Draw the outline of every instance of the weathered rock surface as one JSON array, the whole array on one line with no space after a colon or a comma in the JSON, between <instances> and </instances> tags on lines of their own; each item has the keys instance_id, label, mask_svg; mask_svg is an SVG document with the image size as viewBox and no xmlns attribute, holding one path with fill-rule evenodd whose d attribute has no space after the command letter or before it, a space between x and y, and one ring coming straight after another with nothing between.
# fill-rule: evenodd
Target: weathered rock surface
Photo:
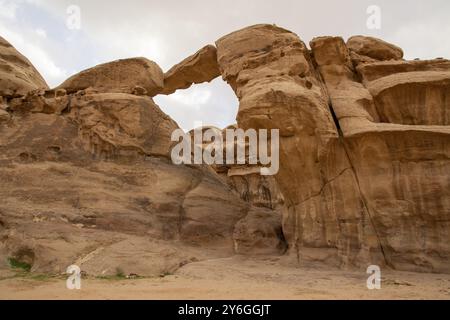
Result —
<instances>
[{"instance_id":1,"label":"weathered rock surface","mask_svg":"<svg viewBox=\"0 0 450 320\"><path fill-rule=\"evenodd\" d=\"M33 66L28 59L21 54L7 41L4 38L0 37L0 96L11 97L23 95L32 90L41 89L49 89L45 81L39 73Z\"/></svg>"},{"instance_id":2,"label":"weathered rock surface","mask_svg":"<svg viewBox=\"0 0 450 320\"><path fill-rule=\"evenodd\" d=\"M348 49L353 52L359 55L382 61L387 60L399 60L403 58L403 50L396 46L380 39L372 37L364 36L353 36L348 39L347 44Z\"/></svg>"},{"instance_id":3,"label":"weathered rock surface","mask_svg":"<svg viewBox=\"0 0 450 320\"><path fill-rule=\"evenodd\" d=\"M176 124L159 110L149 97L141 97L119 93L82 94L70 96L70 109L61 115L36 112L14 113L8 124L0 126L0 171L2 200L0 207L2 250L7 253L1 259L12 258L31 264L32 271L57 273L64 272L67 266L76 262L87 272L93 275L114 275L121 270L126 274L155 275L172 271L186 263L210 256L225 256L233 253L233 236L235 224L247 215L250 205L240 199L214 172L204 167L174 166L168 158L171 129L177 128Z\"/></svg>"},{"instance_id":4,"label":"weathered rock surface","mask_svg":"<svg viewBox=\"0 0 450 320\"><path fill-rule=\"evenodd\" d=\"M164 76L162 70L156 63L145 58L129 58L105 63L83 71L71 77L61 84L57 89L65 89L68 93L72 93L89 88L99 92L124 93L154 96L158 94L163 90L164 84Z\"/></svg>"},{"instance_id":5,"label":"weathered rock surface","mask_svg":"<svg viewBox=\"0 0 450 320\"><path fill-rule=\"evenodd\" d=\"M449 230L449 153L448 100L450 93L448 86L448 62L441 60L422 62L401 61L403 52L394 46L373 38L353 37L347 45L340 37L320 37L311 41L312 57L301 40L289 31L270 25L256 25L233 33L217 41L218 59L224 79L230 83L240 100L238 119L239 126L245 128L280 128L280 171L276 178L285 199L288 210L284 216L283 231L289 246L289 252L294 254L299 261L310 260L347 265L387 264L395 269L420 271L449 272L448 232L438 230Z\"/></svg>"},{"instance_id":6,"label":"weathered rock surface","mask_svg":"<svg viewBox=\"0 0 450 320\"><path fill-rule=\"evenodd\" d=\"M238 123L241 128L267 129L280 128L280 172L275 176L286 202L287 210L284 216L283 227L284 235L289 245L289 252L300 261L309 260L321 261L343 265L356 265L370 261L382 262L381 249L360 194L355 175L340 139L329 108L327 94L314 67L308 50L302 41L290 31L271 25L256 25L233 33L217 41L218 59L224 79L230 83L240 100Z\"/></svg>"},{"instance_id":7,"label":"weathered rock surface","mask_svg":"<svg viewBox=\"0 0 450 320\"><path fill-rule=\"evenodd\" d=\"M357 177L360 190L381 244L386 262L395 269L419 271L449 272L450 244L449 194L450 152L449 102L450 97L449 62L437 60L423 62L391 61L357 65L356 70L349 67L348 52L342 39L329 37L313 40L311 44L315 56L328 56L327 61L316 60L329 92L333 109L345 139L344 144ZM342 50L331 50L338 47ZM362 77L362 83L357 80Z\"/></svg>"},{"instance_id":8,"label":"weathered rock surface","mask_svg":"<svg viewBox=\"0 0 450 320\"><path fill-rule=\"evenodd\" d=\"M249 164L248 150L247 150L244 164L237 164L237 148L238 142L235 138L234 142L223 141L222 158L226 160L226 153L227 143L233 144L235 149L234 156L234 164L214 164L211 166L214 170L240 197L244 201L256 207L249 212L236 226L233 237L235 245L235 252L241 254L281 254L285 252L286 248L286 244L282 230L282 225L281 220L284 201L275 179L271 176L262 176L260 173L261 166ZM213 126L206 126L189 131L192 144L198 146L202 152L212 145L212 142L203 141L195 144L194 132L205 134L210 130L217 136L221 135L224 140L226 136L225 130L230 128L237 129L237 125L232 125L222 130ZM248 149L248 142L245 147ZM193 155L194 160L194 150Z\"/></svg>"},{"instance_id":9,"label":"weathered rock surface","mask_svg":"<svg viewBox=\"0 0 450 320\"><path fill-rule=\"evenodd\" d=\"M164 89L162 93L168 95L179 89L187 89L193 84L197 84L205 82L209 82L220 76L220 72L217 61L217 51L215 47L211 45L207 45L196 53L174 66L164 74Z\"/></svg>"},{"instance_id":10,"label":"weathered rock surface","mask_svg":"<svg viewBox=\"0 0 450 320\"><path fill-rule=\"evenodd\" d=\"M0 251L3 268L10 264L29 265L32 272L63 273L70 264L78 264L87 274L99 276L135 275L148 276L169 274L187 263L213 257L222 257L234 254L234 230L237 223L256 209L239 197L212 169L205 166L190 167L173 165L170 159L171 135L178 125L160 110L150 97L122 92L121 79L116 86L90 88L67 94L65 89L31 91L23 96L10 99L0 109L6 116L0 127L0 195ZM279 246L277 241L262 244Z\"/></svg>"}]
</instances>

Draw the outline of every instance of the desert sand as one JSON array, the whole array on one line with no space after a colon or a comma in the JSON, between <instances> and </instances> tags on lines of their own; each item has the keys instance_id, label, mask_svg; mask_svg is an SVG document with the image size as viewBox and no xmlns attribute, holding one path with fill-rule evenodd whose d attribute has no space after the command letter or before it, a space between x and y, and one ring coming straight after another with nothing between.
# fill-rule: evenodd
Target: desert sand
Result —
<instances>
[{"instance_id":1,"label":"desert sand","mask_svg":"<svg viewBox=\"0 0 450 320\"><path fill-rule=\"evenodd\" d=\"M0 281L0 299L136 299L140 300L167 299L173 300L184 299L255 299L274 300L285 299L289 300L332 299L450 299L450 275L403 272L390 270L382 271L382 284L380 290L368 290L366 286L367 274L363 271L348 271L319 267L308 267L296 268L279 266L278 259L271 257L250 258L237 256L230 258L209 260L186 265L173 274L162 277L135 279L82 279L82 290L67 290L65 277L41 278L26 276L7 278Z\"/></svg>"}]
</instances>

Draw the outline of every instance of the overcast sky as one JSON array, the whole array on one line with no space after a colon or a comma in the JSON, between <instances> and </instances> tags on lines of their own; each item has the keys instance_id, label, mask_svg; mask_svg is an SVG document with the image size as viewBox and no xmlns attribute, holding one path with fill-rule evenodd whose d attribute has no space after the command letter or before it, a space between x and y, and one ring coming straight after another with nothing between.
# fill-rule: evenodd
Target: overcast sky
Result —
<instances>
[{"instance_id":1,"label":"overcast sky","mask_svg":"<svg viewBox=\"0 0 450 320\"><path fill-rule=\"evenodd\" d=\"M51 86L56 86L72 74L101 63L121 58L144 56L158 63L164 71L207 44L213 44L215 40L226 34L246 26L259 23L274 23L296 33L307 43L316 36L337 35L347 38L352 35L361 34L379 37L403 47L407 59L420 58L450 57L450 0L381 1L351 0L346 1L298 0L229 0L225 1L211 0L130 0L122 1L100 0L0 0L0 35L9 41L34 64ZM226 126L235 122L238 104L233 92L221 79L216 79L212 83L197 85L168 97L160 96L154 98L158 105L185 129L191 129L196 121L201 121L206 125ZM377 5L381 10L381 29L371 29L367 28L367 8L371 5ZM79 6L81 15L81 29L68 29L67 22L71 16L67 11L71 5Z\"/></svg>"}]
</instances>

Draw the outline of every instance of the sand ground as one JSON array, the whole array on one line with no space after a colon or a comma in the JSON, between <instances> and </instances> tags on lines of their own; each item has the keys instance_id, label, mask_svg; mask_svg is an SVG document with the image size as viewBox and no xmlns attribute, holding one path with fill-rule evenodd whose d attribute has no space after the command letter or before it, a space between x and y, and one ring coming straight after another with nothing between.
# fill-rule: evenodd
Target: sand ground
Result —
<instances>
[{"instance_id":1,"label":"sand ground","mask_svg":"<svg viewBox=\"0 0 450 320\"><path fill-rule=\"evenodd\" d=\"M413 273L382 270L382 285L380 290L368 290L366 284L368 275L363 271L346 271L321 267L307 267L297 268L281 266L275 258L253 258L234 257L230 258L210 260L190 264L178 270L175 274L162 277L135 279L82 279L82 290L67 290L65 277L9 276L0 280L0 299L171 299L285 299L289 300L306 299L446 299L450 299L450 275Z\"/></svg>"}]
</instances>

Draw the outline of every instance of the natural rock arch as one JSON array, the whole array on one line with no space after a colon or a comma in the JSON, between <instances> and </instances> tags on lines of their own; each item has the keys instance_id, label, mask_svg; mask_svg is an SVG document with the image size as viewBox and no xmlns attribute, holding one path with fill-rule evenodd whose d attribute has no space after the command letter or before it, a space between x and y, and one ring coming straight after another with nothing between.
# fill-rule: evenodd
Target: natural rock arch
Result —
<instances>
[{"instance_id":1,"label":"natural rock arch","mask_svg":"<svg viewBox=\"0 0 450 320\"><path fill-rule=\"evenodd\" d=\"M319 37L311 41L311 51L294 33L273 25L256 25L231 33L217 41L217 62L223 78L232 87L240 101L238 125L243 128L278 128L281 132L281 169L276 178L287 204L283 220L283 227L291 255L301 261L310 259L331 262L341 266L376 264L387 264L397 269L448 272L449 238L442 234L437 239L431 230L436 223L422 204L429 208L437 219L445 219L445 204L434 205L435 197L428 198L416 187L411 194L407 192L415 172L427 172L431 176L420 180L427 193L434 191L432 180L439 185L439 199L449 199L448 175L438 176L443 166L449 168L449 131L446 109L450 84L450 64L449 60L417 61L402 61L403 51L396 46L375 38L360 36L351 37L346 44L341 37ZM391 116L386 110L392 110L395 105L396 88L402 85L401 94L405 95L408 86L418 86L422 89L433 85L433 95L427 95L426 105L437 107L424 113L416 111L425 106L417 102L413 111L401 110L409 118L402 121L402 113ZM365 164L365 155L360 152L368 141L377 149L384 150L379 163L369 168ZM401 218L403 209L417 218L429 232L424 234L407 219ZM433 144L433 159L428 170L421 162L421 154L431 151L425 144ZM420 244L408 245L418 233L426 240ZM393 162L405 163L402 170L387 170ZM210 67L204 71L211 77L217 75L217 67ZM395 123L380 123L382 117L396 117ZM401 178L408 185L390 184ZM185 83L196 82L184 74ZM407 198L411 205L406 209L403 198ZM390 214L398 219L395 223L389 219ZM405 156L398 150L409 150ZM383 96L378 94L382 87ZM405 132L412 132L411 138ZM210 53L215 50L208 46Z\"/></svg>"}]
</instances>

